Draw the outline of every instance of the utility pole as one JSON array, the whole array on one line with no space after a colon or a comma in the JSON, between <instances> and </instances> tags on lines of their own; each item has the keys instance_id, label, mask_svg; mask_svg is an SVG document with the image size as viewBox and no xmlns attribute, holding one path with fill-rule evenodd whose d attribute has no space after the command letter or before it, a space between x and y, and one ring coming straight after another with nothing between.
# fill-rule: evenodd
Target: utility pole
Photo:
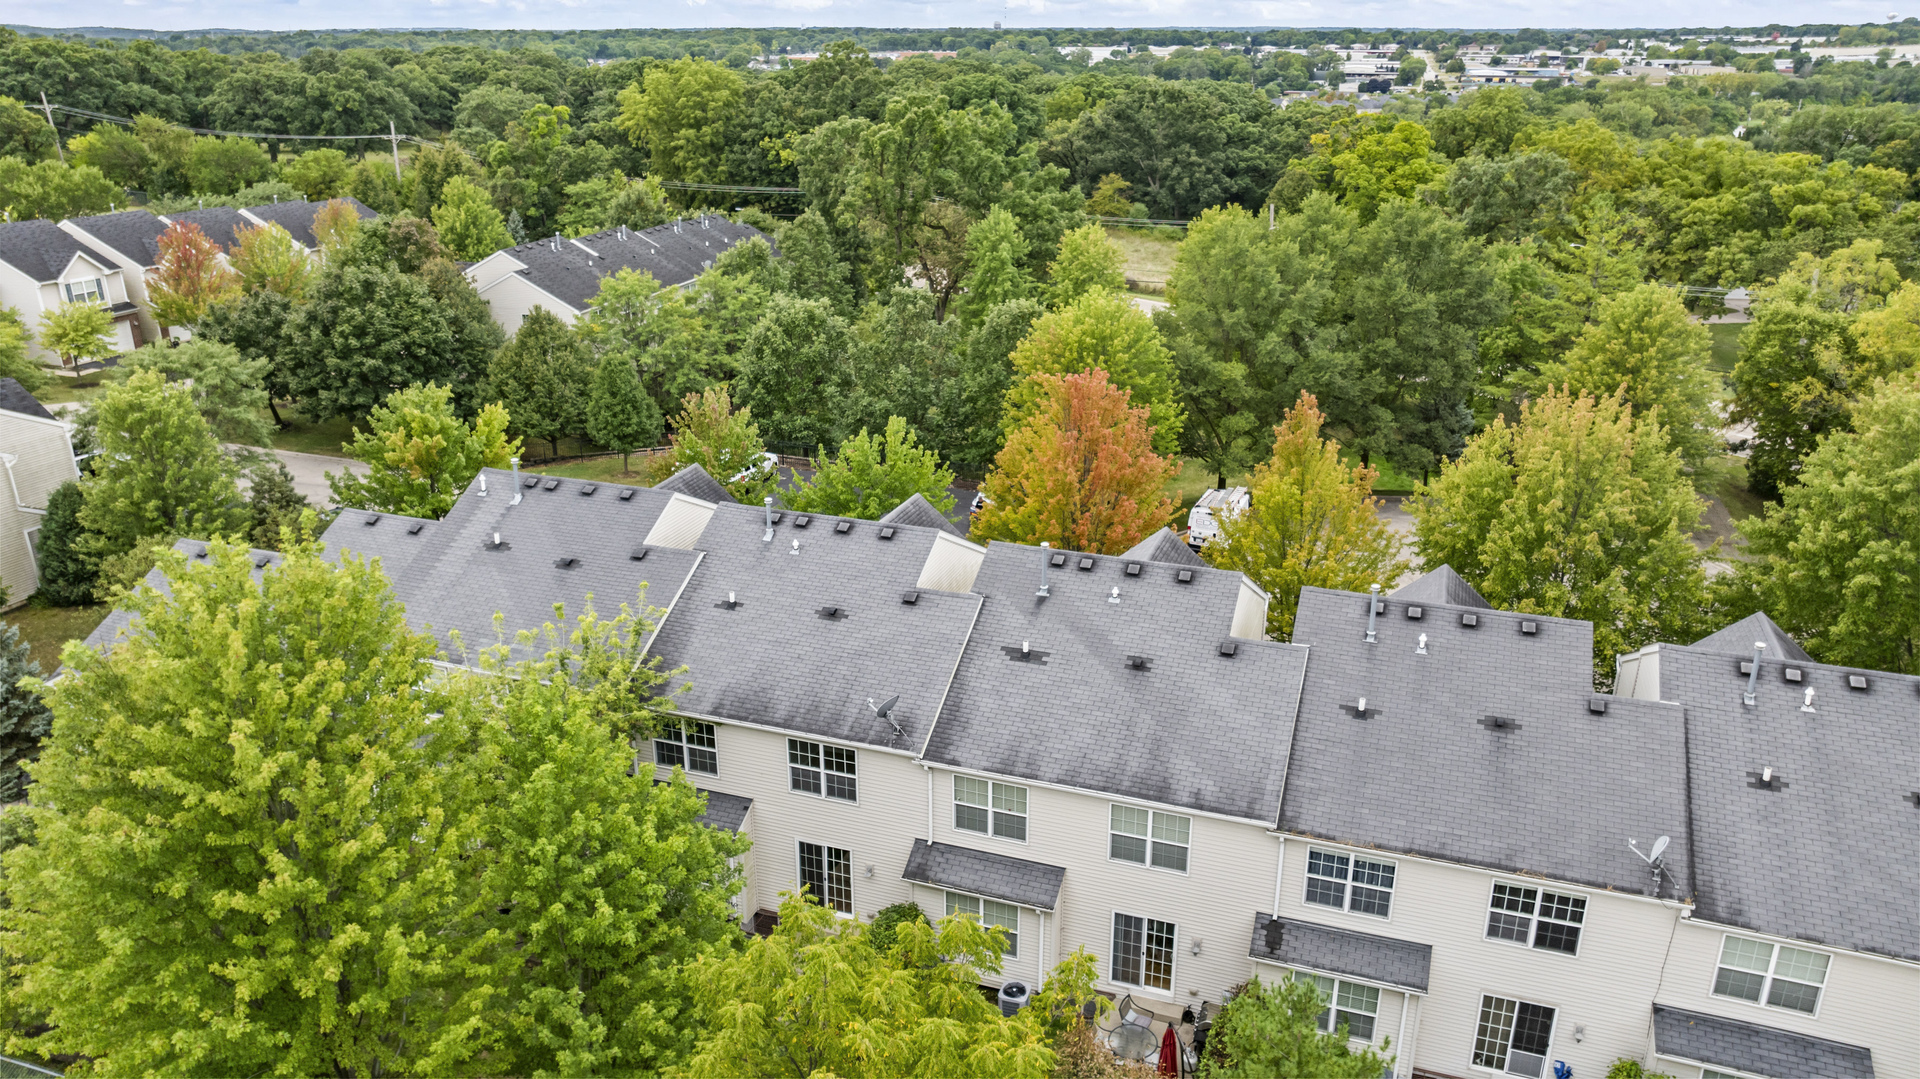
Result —
<instances>
[{"instance_id":1,"label":"utility pole","mask_svg":"<svg viewBox=\"0 0 1920 1079\"><path fill-rule=\"evenodd\" d=\"M401 181L401 166L398 151L397 129L395 127L394 122L390 117L390 138L392 150L396 183Z\"/></svg>"},{"instance_id":2,"label":"utility pole","mask_svg":"<svg viewBox=\"0 0 1920 1079\"><path fill-rule=\"evenodd\" d=\"M56 150L62 165L65 165L64 152L60 140L60 134L54 122L50 105L43 90L40 94L46 118L53 133Z\"/></svg>"}]
</instances>

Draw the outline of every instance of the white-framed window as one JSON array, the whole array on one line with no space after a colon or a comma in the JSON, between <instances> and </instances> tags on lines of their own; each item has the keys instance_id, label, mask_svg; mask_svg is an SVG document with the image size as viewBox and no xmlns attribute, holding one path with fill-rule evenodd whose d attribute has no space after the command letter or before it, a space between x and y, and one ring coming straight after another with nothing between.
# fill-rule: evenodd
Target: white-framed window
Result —
<instances>
[{"instance_id":1,"label":"white-framed window","mask_svg":"<svg viewBox=\"0 0 1920 1079\"><path fill-rule=\"evenodd\" d=\"M1394 863L1331 851L1309 849L1305 896L1306 902L1384 918L1390 915L1396 868Z\"/></svg>"},{"instance_id":2,"label":"white-framed window","mask_svg":"<svg viewBox=\"0 0 1920 1079\"><path fill-rule=\"evenodd\" d=\"M858 801L855 750L789 738L790 790L852 802Z\"/></svg>"},{"instance_id":3,"label":"white-framed window","mask_svg":"<svg viewBox=\"0 0 1920 1079\"><path fill-rule=\"evenodd\" d=\"M1724 936L1712 992L1716 995L1812 1014L1816 1013L1832 957L1823 953L1731 935Z\"/></svg>"},{"instance_id":4,"label":"white-framed window","mask_svg":"<svg viewBox=\"0 0 1920 1079\"><path fill-rule=\"evenodd\" d=\"M1542 1079L1550 1052L1556 1009L1486 994L1483 998L1471 1061L1475 1067L1504 1072L1532 1079Z\"/></svg>"},{"instance_id":5,"label":"white-framed window","mask_svg":"<svg viewBox=\"0 0 1920 1079\"><path fill-rule=\"evenodd\" d=\"M656 764L670 767L681 767L690 772L717 775L717 744L714 724L688 720L665 727L654 740Z\"/></svg>"},{"instance_id":6,"label":"white-framed window","mask_svg":"<svg viewBox=\"0 0 1920 1079\"><path fill-rule=\"evenodd\" d=\"M1113 947L1110 979L1117 983L1171 991L1173 984L1174 948L1177 932L1176 924L1122 913L1115 913L1113 919Z\"/></svg>"},{"instance_id":7,"label":"white-framed window","mask_svg":"<svg viewBox=\"0 0 1920 1079\"><path fill-rule=\"evenodd\" d=\"M1027 838L1028 810L1028 788L971 777L956 775L954 779L954 828L1025 842Z\"/></svg>"},{"instance_id":8,"label":"white-framed window","mask_svg":"<svg viewBox=\"0 0 1920 1079\"><path fill-rule=\"evenodd\" d=\"M1327 1006L1318 1017L1318 1029L1325 1033L1333 1033L1342 1025L1346 1026L1349 1038L1371 1043L1374 1039L1375 1028L1379 1007L1379 988L1303 971L1293 971L1292 980L1307 982L1315 986Z\"/></svg>"},{"instance_id":9,"label":"white-framed window","mask_svg":"<svg viewBox=\"0 0 1920 1079\"><path fill-rule=\"evenodd\" d=\"M1115 804L1110 806L1110 858L1184 873L1188 870L1192 819L1179 815Z\"/></svg>"},{"instance_id":10,"label":"white-framed window","mask_svg":"<svg viewBox=\"0 0 1920 1079\"><path fill-rule=\"evenodd\" d=\"M1487 939L1504 941L1577 955L1586 905L1584 897L1514 883L1496 882L1492 885L1486 934Z\"/></svg>"},{"instance_id":11,"label":"white-framed window","mask_svg":"<svg viewBox=\"0 0 1920 1079\"><path fill-rule=\"evenodd\" d=\"M67 282L63 286L67 302L84 302L99 303L105 300L104 282L100 277Z\"/></svg>"},{"instance_id":12,"label":"white-framed window","mask_svg":"<svg viewBox=\"0 0 1920 1079\"><path fill-rule=\"evenodd\" d=\"M853 911L851 889L851 856L848 850L802 841L798 843L799 863L799 881L819 903L839 913L850 915Z\"/></svg>"},{"instance_id":13,"label":"white-framed window","mask_svg":"<svg viewBox=\"0 0 1920 1079\"><path fill-rule=\"evenodd\" d=\"M1019 919L1018 908L1013 905L960 893L945 892L947 915L964 914L971 915L984 926L1004 929L1007 944L1004 958L1017 958Z\"/></svg>"}]
</instances>

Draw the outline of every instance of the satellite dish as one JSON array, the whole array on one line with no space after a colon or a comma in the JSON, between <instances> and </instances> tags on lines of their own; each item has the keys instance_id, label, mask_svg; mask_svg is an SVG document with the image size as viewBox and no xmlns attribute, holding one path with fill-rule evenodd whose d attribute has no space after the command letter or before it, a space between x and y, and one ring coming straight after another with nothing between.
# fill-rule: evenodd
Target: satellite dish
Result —
<instances>
[{"instance_id":1,"label":"satellite dish","mask_svg":"<svg viewBox=\"0 0 1920 1079\"><path fill-rule=\"evenodd\" d=\"M1650 859L1658 859L1663 853L1670 843L1670 837L1662 835L1656 840L1651 848Z\"/></svg>"},{"instance_id":2,"label":"satellite dish","mask_svg":"<svg viewBox=\"0 0 1920 1079\"><path fill-rule=\"evenodd\" d=\"M1635 840L1629 839L1628 844L1635 854L1650 865L1657 862L1671 842L1670 837L1662 835L1655 840L1649 852L1643 852L1639 849Z\"/></svg>"},{"instance_id":3,"label":"satellite dish","mask_svg":"<svg viewBox=\"0 0 1920 1079\"><path fill-rule=\"evenodd\" d=\"M888 719L891 712L897 704L900 698L897 693L882 703L875 705L872 699L868 698L868 705L875 712L876 716L882 719Z\"/></svg>"}]
</instances>

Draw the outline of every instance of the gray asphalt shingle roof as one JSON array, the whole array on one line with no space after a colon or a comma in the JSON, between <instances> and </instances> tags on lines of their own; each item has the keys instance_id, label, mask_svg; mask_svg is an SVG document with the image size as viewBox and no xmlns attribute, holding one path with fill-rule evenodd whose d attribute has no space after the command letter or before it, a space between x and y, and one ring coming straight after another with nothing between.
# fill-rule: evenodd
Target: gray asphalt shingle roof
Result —
<instances>
[{"instance_id":1,"label":"gray asphalt shingle roof","mask_svg":"<svg viewBox=\"0 0 1920 1079\"><path fill-rule=\"evenodd\" d=\"M0 222L0 259L39 283L55 281L76 254L84 251L95 261L108 266L114 265L108 257L60 228L56 222L41 219L31 219L14 222Z\"/></svg>"},{"instance_id":2,"label":"gray asphalt shingle roof","mask_svg":"<svg viewBox=\"0 0 1920 1079\"><path fill-rule=\"evenodd\" d=\"M700 465L691 463L656 485L655 490L680 493L708 502L736 502L728 491Z\"/></svg>"},{"instance_id":3,"label":"gray asphalt shingle roof","mask_svg":"<svg viewBox=\"0 0 1920 1079\"><path fill-rule=\"evenodd\" d=\"M1390 592L1391 597L1410 604L1434 603L1466 607L1492 609L1492 605L1481 596L1476 589L1449 566L1443 565Z\"/></svg>"},{"instance_id":4,"label":"gray asphalt shingle roof","mask_svg":"<svg viewBox=\"0 0 1920 1079\"><path fill-rule=\"evenodd\" d=\"M1293 640L1310 648L1279 827L1287 832L1643 894L1651 890L1650 873L1626 842L1671 835L1664 895L1689 895L1686 752L1681 709L1673 705L1596 694L1591 687L1591 626L1585 622L1426 602L1417 621L1399 597L1382 599L1375 644L1365 643L1368 596L1309 587L1302 590ZM1417 654L1425 633L1427 654Z\"/></svg>"},{"instance_id":5,"label":"gray asphalt shingle roof","mask_svg":"<svg viewBox=\"0 0 1920 1079\"><path fill-rule=\"evenodd\" d=\"M1126 559L1143 560L1189 566L1203 566L1207 564L1195 552L1170 529L1163 527L1120 556Z\"/></svg>"},{"instance_id":6,"label":"gray asphalt shingle roof","mask_svg":"<svg viewBox=\"0 0 1920 1079\"><path fill-rule=\"evenodd\" d=\"M0 378L0 409L21 414L49 420L57 419L53 414L15 379L10 377Z\"/></svg>"},{"instance_id":7,"label":"gray asphalt shingle roof","mask_svg":"<svg viewBox=\"0 0 1920 1079\"><path fill-rule=\"evenodd\" d=\"M1767 647L1764 654L1770 658L1811 663L1812 658L1803 647L1763 612L1756 612L1690 645L1695 650L1751 657L1754 643L1765 643Z\"/></svg>"},{"instance_id":8,"label":"gray asphalt shingle roof","mask_svg":"<svg viewBox=\"0 0 1920 1079\"><path fill-rule=\"evenodd\" d=\"M1249 954L1252 958L1424 992L1428 989L1432 950L1431 946L1288 918L1276 919L1265 913L1255 913Z\"/></svg>"},{"instance_id":9,"label":"gray asphalt shingle roof","mask_svg":"<svg viewBox=\"0 0 1920 1079\"><path fill-rule=\"evenodd\" d=\"M1065 872L1065 868L949 844L931 843L915 838L902 878L1046 911L1055 910Z\"/></svg>"},{"instance_id":10,"label":"gray asphalt shingle roof","mask_svg":"<svg viewBox=\"0 0 1920 1079\"><path fill-rule=\"evenodd\" d=\"M1875 1073L1870 1049L1735 1020L1655 1004L1652 1011L1656 1053L1757 1075L1791 1079L1818 1077L1825 1079L1873 1079Z\"/></svg>"},{"instance_id":11,"label":"gray asphalt shingle roof","mask_svg":"<svg viewBox=\"0 0 1920 1079\"><path fill-rule=\"evenodd\" d=\"M938 763L1255 820L1273 820L1286 770L1292 717L1307 653L1298 646L1240 639L1232 656L1222 655L1243 577L1236 572L1145 563L1138 575L1127 575L1124 557L1057 551L1064 563L1050 570L1049 598L1039 599L1041 548L995 541L989 547L974 587L986 600L949 696L949 705L924 753ZM1129 667L1129 656L1142 657L1145 669ZM1030 660L1019 659L1023 642L1030 642Z\"/></svg>"},{"instance_id":12,"label":"gray asphalt shingle roof","mask_svg":"<svg viewBox=\"0 0 1920 1079\"><path fill-rule=\"evenodd\" d=\"M115 607L106 617L84 640L85 645L96 650L110 648L122 634L131 630L134 622L133 614L123 607ZM269 570L284 561L284 556L276 552L252 548L248 554L255 564L252 575L256 582ZM205 541L179 539L172 544L173 549L189 555L189 566L204 564L200 561L207 557L208 545ZM144 584L170 596L171 592L168 579L160 568L154 567L143 579Z\"/></svg>"},{"instance_id":13,"label":"gray asphalt shingle roof","mask_svg":"<svg viewBox=\"0 0 1920 1079\"><path fill-rule=\"evenodd\" d=\"M1826 945L1920 961L1920 922L1913 897L1920 894L1920 856L1916 856L1914 793L1920 789L1920 740L1914 736L1920 707L1920 678L1800 661L1762 659L1754 709L1745 707L1740 655L1662 644L1659 651L1661 697L1685 705L1689 745L1697 918ZM1837 865L1852 879L1873 882L1836 899L1832 876ZM1777 773L1772 788L1759 786L1758 777L1769 766ZM1808 689L1814 691L1813 712L1802 711ZM1865 689L1851 688L1850 677L1861 677Z\"/></svg>"},{"instance_id":14,"label":"gray asphalt shingle roof","mask_svg":"<svg viewBox=\"0 0 1920 1079\"><path fill-rule=\"evenodd\" d=\"M103 244L146 267L155 266L158 256L157 240L167 227L167 223L146 210L135 209L113 213L71 219L72 223Z\"/></svg>"},{"instance_id":15,"label":"gray asphalt shingle roof","mask_svg":"<svg viewBox=\"0 0 1920 1079\"><path fill-rule=\"evenodd\" d=\"M752 805L752 798L743 796L697 788L707 799L707 810L699 819L701 823L735 833L741 832L745 825L747 815Z\"/></svg>"},{"instance_id":16,"label":"gray asphalt shingle roof","mask_svg":"<svg viewBox=\"0 0 1920 1079\"><path fill-rule=\"evenodd\" d=\"M759 230L714 214L643 229L612 229L577 238L577 242L562 238L541 238L506 249L506 253L527 267L519 272L532 283L577 310L585 310L604 277L628 268L649 273L663 286L678 286L692 280L729 248L756 237L768 239Z\"/></svg>"},{"instance_id":17,"label":"gray asphalt shingle roof","mask_svg":"<svg viewBox=\"0 0 1920 1079\"><path fill-rule=\"evenodd\" d=\"M237 243L237 234L240 229L255 227L253 223L233 208L219 206L167 214L163 219L168 223L184 223L196 225L210 241L230 252Z\"/></svg>"},{"instance_id":18,"label":"gray asphalt shingle roof","mask_svg":"<svg viewBox=\"0 0 1920 1079\"><path fill-rule=\"evenodd\" d=\"M966 535L920 493L916 493L878 519L881 524L907 524L938 529L964 539Z\"/></svg>"},{"instance_id":19,"label":"gray asphalt shingle roof","mask_svg":"<svg viewBox=\"0 0 1920 1079\"><path fill-rule=\"evenodd\" d=\"M278 224L303 246L311 250L319 245L312 227L317 212L325 206L327 202L299 201L285 201L246 208L246 212L266 221ZM342 201L348 203L363 221L378 216L373 210L352 197L343 197Z\"/></svg>"}]
</instances>

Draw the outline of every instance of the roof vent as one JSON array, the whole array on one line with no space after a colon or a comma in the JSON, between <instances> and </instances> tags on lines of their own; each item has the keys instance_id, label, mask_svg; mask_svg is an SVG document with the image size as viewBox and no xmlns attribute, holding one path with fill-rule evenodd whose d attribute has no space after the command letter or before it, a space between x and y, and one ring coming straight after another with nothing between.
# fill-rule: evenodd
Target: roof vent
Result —
<instances>
[{"instance_id":1,"label":"roof vent","mask_svg":"<svg viewBox=\"0 0 1920 1079\"><path fill-rule=\"evenodd\" d=\"M1137 671L1149 671L1151 667L1151 662L1149 658L1141 655L1127 655L1127 668Z\"/></svg>"},{"instance_id":2,"label":"roof vent","mask_svg":"<svg viewBox=\"0 0 1920 1079\"><path fill-rule=\"evenodd\" d=\"M1049 581L1049 564L1057 564L1057 560L1063 560L1063 555L1055 555L1049 556L1048 551L1050 543L1043 540L1040 546L1042 550L1041 567L1041 585L1035 596L1042 598L1050 598Z\"/></svg>"},{"instance_id":3,"label":"roof vent","mask_svg":"<svg viewBox=\"0 0 1920 1079\"><path fill-rule=\"evenodd\" d=\"M1460 625L1466 628L1477 628L1478 622L1478 616L1474 613L1469 612L1461 614Z\"/></svg>"},{"instance_id":4,"label":"roof vent","mask_svg":"<svg viewBox=\"0 0 1920 1079\"><path fill-rule=\"evenodd\" d=\"M1408 620L1419 620L1423 618L1424 611L1421 606L1407 606L1405 613Z\"/></svg>"},{"instance_id":5,"label":"roof vent","mask_svg":"<svg viewBox=\"0 0 1920 1079\"><path fill-rule=\"evenodd\" d=\"M265 568L271 561L271 556L263 553L255 555L253 559L253 564L256 569Z\"/></svg>"},{"instance_id":6,"label":"roof vent","mask_svg":"<svg viewBox=\"0 0 1920 1079\"><path fill-rule=\"evenodd\" d=\"M1187 584L1191 583L1194 578L1194 574L1192 570L1187 568L1181 568L1176 573L1176 579L1178 583Z\"/></svg>"},{"instance_id":7,"label":"roof vent","mask_svg":"<svg viewBox=\"0 0 1920 1079\"><path fill-rule=\"evenodd\" d=\"M626 488L621 491L618 497L620 501L629 501L634 497L635 491L633 488Z\"/></svg>"},{"instance_id":8,"label":"roof vent","mask_svg":"<svg viewBox=\"0 0 1920 1079\"><path fill-rule=\"evenodd\" d=\"M848 615L844 608L837 606L828 606L818 609L818 616L825 620L836 621L845 619Z\"/></svg>"},{"instance_id":9,"label":"roof vent","mask_svg":"<svg viewBox=\"0 0 1920 1079\"><path fill-rule=\"evenodd\" d=\"M543 490L552 491L558 488L560 481L557 479L548 479L543 486Z\"/></svg>"},{"instance_id":10,"label":"roof vent","mask_svg":"<svg viewBox=\"0 0 1920 1079\"><path fill-rule=\"evenodd\" d=\"M902 593L901 598L901 603L905 605L916 605L921 594L918 591L910 590Z\"/></svg>"},{"instance_id":11,"label":"roof vent","mask_svg":"<svg viewBox=\"0 0 1920 1079\"><path fill-rule=\"evenodd\" d=\"M1783 669L1783 677L1785 681L1793 683L1801 683L1804 679L1804 673L1802 669L1793 667L1787 667Z\"/></svg>"},{"instance_id":12,"label":"roof vent","mask_svg":"<svg viewBox=\"0 0 1920 1079\"><path fill-rule=\"evenodd\" d=\"M529 475L522 481L522 487L530 489L536 487L540 481L538 476L533 475Z\"/></svg>"},{"instance_id":13,"label":"roof vent","mask_svg":"<svg viewBox=\"0 0 1920 1079\"><path fill-rule=\"evenodd\" d=\"M493 551L503 551L511 549L511 545L503 541L499 533L497 531L491 534L491 542L482 544L485 549Z\"/></svg>"},{"instance_id":14,"label":"roof vent","mask_svg":"<svg viewBox=\"0 0 1920 1079\"><path fill-rule=\"evenodd\" d=\"M1758 672L1762 655L1767 645L1763 642L1755 642L1752 660L1742 671L1748 675L1747 686L1743 694L1743 703L1749 707L1755 706L1756 700L1755 696Z\"/></svg>"},{"instance_id":15,"label":"roof vent","mask_svg":"<svg viewBox=\"0 0 1920 1079\"><path fill-rule=\"evenodd\" d=\"M577 557L568 556L555 559L554 567L565 570L571 570L578 567L580 561Z\"/></svg>"},{"instance_id":16,"label":"roof vent","mask_svg":"<svg viewBox=\"0 0 1920 1079\"><path fill-rule=\"evenodd\" d=\"M845 520L839 520L834 527L835 534L846 534L850 532L853 526L851 521Z\"/></svg>"},{"instance_id":17,"label":"roof vent","mask_svg":"<svg viewBox=\"0 0 1920 1079\"><path fill-rule=\"evenodd\" d=\"M1377 584L1370 585L1369 597L1367 627L1364 638L1364 643L1377 643L1375 620L1381 606L1378 599L1381 587Z\"/></svg>"},{"instance_id":18,"label":"roof vent","mask_svg":"<svg viewBox=\"0 0 1920 1079\"><path fill-rule=\"evenodd\" d=\"M650 549L644 545L633 548L630 552L629 556L630 560L637 561L644 560L648 555Z\"/></svg>"},{"instance_id":19,"label":"roof vent","mask_svg":"<svg viewBox=\"0 0 1920 1079\"><path fill-rule=\"evenodd\" d=\"M1125 568L1125 574L1128 576L1138 576L1141 572L1142 568L1142 564L1138 562L1127 562Z\"/></svg>"},{"instance_id":20,"label":"roof vent","mask_svg":"<svg viewBox=\"0 0 1920 1079\"><path fill-rule=\"evenodd\" d=\"M1429 655L1427 647L1428 637L1427 633L1421 633L1418 638L1417 646L1415 654L1420 655Z\"/></svg>"},{"instance_id":21,"label":"roof vent","mask_svg":"<svg viewBox=\"0 0 1920 1079\"><path fill-rule=\"evenodd\" d=\"M1225 657L1231 657L1237 654L1238 642L1230 639L1221 642L1218 647L1218 654Z\"/></svg>"},{"instance_id":22,"label":"roof vent","mask_svg":"<svg viewBox=\"0 0 1920 1079\"><path fill-rule=\"evenodd\" d=\"M891 540L897 532L896 528L892 526L882 526L878 532L878 538L882 540Z\"/></svg>"},{"instance_id":23,"label":"roof vent","mask_svg":"<svg viewBox=\"0 0 1920 1079\"><path fill-rule=\"evenodd\" d=\"M1501 731L1521 729L1522 724L1509 717L1493 715L1486 715L1475 722L1491 730Z\"/></svg>"},{"instance_id":24,"label":"roof vent","mask_svg":"<svg viewBox=\"0 0 1920 1079\"><path fill-rule=\"evenodd\" d=\"M1093 557L1083 556L1078 560L1077 567L1080 571L1091 571L1095 566L1096 561Z\"/></svg>"},{"instance_id":25,"label":"roof vent","mask_svg":"<svg viewBox=\"0 0 1920 1079\"><path fill-rule=\"evenodd\" d=\"M209 553L209 548L203 546L194 553L193 558L198 559L204 559L208 557Z\"/></svg>"},{"instance_id":26,"label":"roof vent","mask_svg":"<svg viewBox=\"0 0 1920 1079\"><path fill-rule=\"evenodd\" d=\"M597 490L597 484L589 483L582 487L580 493L584 496L592 496Z\"/></svg>"},{"instance_id":27,"label":"roof vent","mask_svg":"<svg viewBox=\"0 0 1920 1079\"><path fill-rule=\"evenodd\" d=\"M808 527L811 522L811 515L803 514L796 517L793 523L794 527L802 529Z\"/></svg>"},{"instance_id":28,"label":"roof vent","mask_svg":"<svg viewBox=\"0 0 1920 1079\"><path fill-rule=\"evenodd\" d=\"M1870 685L1867 676L1858 674L1852 674L1847 676L1847 682L1850 689L1857 691L1866 691Z\"/></svg>"},{"instance_id":29,"label":"roof vent","mask_svg":"<svg viewBox=\"0 0 1920 1079\"><path fill-rule=\"evenodd\" d=\"M1803 704L1799 710L1805 713L1816 713L1817 709L1814 707L1815 691L1814 687L1809 686L1804 689L1804 695Z\"/></svg>"},{"instance_id":30,"label":"roof vent","mask_svg":"<svg viewBox=\"0 0 1920 1079\"><path fill-rule=\"evenodd\" d=\"M742 604L738 600L735 592L729 591L725 599L715 604L717 609L735 610Z\"/></svg>"},{"instance_id":31,"label":"roof vent","mask_svg":"<svg viewBox=\"0 0 1920 1079\"><path fill-rule=\"evenodd\" d=\"M1368 708L1367 697L1358 697L1357 704L1343 704L1339 707L1353 718L1364 720L1384 714L1384 710L1377 708Z\"/></svg>"},{"instance_id":32,"label":"roof vent","mask_svg":"<svg viewBox=\"0 0 1920 1079\"><path fill-rule=\"evenodd\" d=\"M1533 635L1538 633L1538 623L1530 620L1523 620L1520 624L1520 633L1527 635Z\"/></svg>"},{"instance_id":33,"label":"roof vent","mask_svg":"<svg viewBox=\"0 0 1920 1079\"><path fill-rule=\"evenodd\" d=\"M1045 665L1050 652L1030 649L1030 641L1023 640L1019 646L1002 646L1001 650L1013 661Z\"/></svg>"},{"instance_id":34,"label":"roof vent","mask_svg":"<svg viewBox=\"0 0 1920 1079\"><path fill-rule=\"evenodd\" d=\"M1603 715L1607 713L1608 705L1608 701L1602 698L1596 697L1592 697L1588 699L1587 708L1590 714Z\"/></svg>"},{"instance_id":35,"label":"roof vent","mask_svg":"<svg viewBox=\"0 0 1920 1079\"><path fill-rule=\"evenodd\" d=\"M424 522L417 521L410 524L407 530L408 535L416 535L420 533L424 526Z\"/></svg>"},{"instance_id":36,"label":"roof vent","mask_svg":"<svg viewBox=\"0 0 1920 1079\"><path fill-rule=\"evenodd\" d=\"M1112 604L1120 604L1120 589L1115 585L1111 590L1110 596L1108 601Z\"/></svg>"},{"instance_id":37,"label":"roof vent","mask_svg":"<svg viewBox=\"0 0 1920 1079\"><path fill-rule=\"evenodd\" d=\"M1746 785L1752 789L1778 791L1786 789L1789 785L1781 774L1769 765L1757 772L1745 773L1751 781Z\"/></svg>"},{"instance_id":38,"label":"roof vent","mask_svg":"<svg viewBox=\"0 0 1920 1079\"><path fill-rule=\"evenodd\" d=\"M376 514L372 514L365 517L362 523L367 526L373 526L378 524L380 520L380 516Z\"/></svg>"}]
</instances>

